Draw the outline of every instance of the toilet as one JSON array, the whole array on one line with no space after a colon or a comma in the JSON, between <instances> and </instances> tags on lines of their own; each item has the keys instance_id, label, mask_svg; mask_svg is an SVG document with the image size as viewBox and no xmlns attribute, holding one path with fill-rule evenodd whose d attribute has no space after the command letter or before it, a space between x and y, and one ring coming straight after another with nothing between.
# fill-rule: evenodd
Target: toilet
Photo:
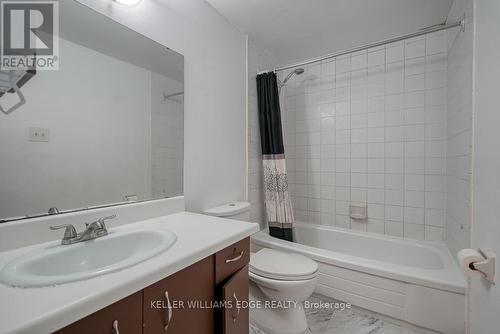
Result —
<instances>
[{"instance_id":1,"label":"toilet","mask_svg":"<svg viewBox=\"0 0 500 334\"><path fill-rule=\"evenodd\" d=\"M317 282L318 266L315 261L299 254L283 252L265 248L251 255L249 270L250 284L250 302L255 306L250 309L250 321L265 332L271 334L300 334L309 332L304 309L301 303L310 297L314 290Z\"/></svg>"},{"instance_id":2,"label":"toilet","mask_svg":"<svg viewBox=\"0 0 500 334\"><path fill-rule=\"evenodd\" d=\"M227 203L208 209L204 211L204 214L217 217L246 221L250 221L250 210L251 204L248 202L240 201L233 202Z\"/></svg>"},{"instance_id":3,"label":"toilet","mask_svg":"<svg viewBox=\"0 0 500 334\"><path fill-rule=\"evenodd\" d=\"M297 334L308 333L308 327L304 309L301 303L310 297L316 286L318 271L318 266L315 261L302 255L290 252L284 252L272 249L264 248L251 254L249 267L250 289L250 321L268 334ZM231 202L204 211L204 214L238 220L249 220L250 202Z\"/></svg>"}]
</instances>

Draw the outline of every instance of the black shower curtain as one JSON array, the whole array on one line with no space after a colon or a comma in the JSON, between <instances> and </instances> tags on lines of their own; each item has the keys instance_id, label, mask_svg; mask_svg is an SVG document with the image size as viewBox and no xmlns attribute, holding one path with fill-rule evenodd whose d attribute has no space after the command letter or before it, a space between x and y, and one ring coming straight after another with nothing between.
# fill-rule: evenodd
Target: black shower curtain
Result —
<instances>
[{"instance_id":1,"label":"black shower curtain","mask_svg":"<svg viewBox=\"0 0 500 334\"><path fill-rule=\"evenodd\" d=\"M288 180L286 170L286 165L282 129L279 96L278 81L275 73L271 72L257 75L258 107L262 155L263 159L265 200L266 212L270 235L279 238L290 241L293 241L292 226L294 219L292 206L290 196L288 190Z\"/></svg>"}]
</instances>

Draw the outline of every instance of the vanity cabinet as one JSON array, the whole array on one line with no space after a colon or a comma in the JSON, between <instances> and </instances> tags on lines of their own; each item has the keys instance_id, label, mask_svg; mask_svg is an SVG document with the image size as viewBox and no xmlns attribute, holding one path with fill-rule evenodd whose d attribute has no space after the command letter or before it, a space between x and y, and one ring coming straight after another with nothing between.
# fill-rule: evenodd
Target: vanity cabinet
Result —
<instances>
[{"instance_id":1,"label":"vanity cabinet","mask_svg":"<svg viewBox=\"0 0 500 334\"><path fill-rule=\"evenodd\" d=\"M249 334L249 310L247 306L249 295L248 265L249 261L249 238L246 238L144 289L82 319L56 332L56 334L192 334ZM223 300L225 307L212 307L222 305Z\"/></svg>"},{"instance_id":2,"label":"vanity cabinet","mask_svg":"<svg viewBox=\"0 0 500 334\"><path fill-rule=\"evenodd\" d=\"M247 303L249 298L249 286L248 265L250 257L250 241L248 237L220 251L215 254L215 278L216 286L215 295L217 301L226 303L224 307L215 309L215 318L216 316L215 331L216 334L249 334L249 311Z\"/></svg>"},{"instance_id":3,"label":"vanity cabinet","mask_svg":"<svg viewBox=\"0 0 500 334\"><path fill-rule=\"evenodd\" d=\"M56 334L132 334L142 333L142 318L143 296L142 291L125 298L76 322L56 332Z\"/></svg>"},{"instance_id":4,"label":"vanity cabinet","mask_svg":"<svg viewBox=\"0 0 500 334\"><path fill-rule=\"evenodd\" d=\"M218 284L227 279L233 274L243 267L249 263L250 257L250 239L246 238L220 251L215 254L215 283Z\"/></svg>"},{"instance_id":5,"label":"vanity cabinet","mask_svg":"<svg viewBox=\"0 0 500 334\"><path fill-rule=\"evenodd\" d=\"M214 278L214 257L211 256L195 264L144 289L144 327L143 334L158 334L162 333L173 334L196 333L211 333L214 325L214 313L211 304L213 300Z\"/></svg>"},{"instance_id":6,"label":"vanity cabinet","mask_svg":"<svg viewBox=\"0 0 500 334\"><path fill-rule=\"evenodd\" d=\"M222 334L249 334L249 312L248 305L245 305L249 298L249 289L248 264L231 277L222 287L222 296L224 301L232 301L233 304L229 307L222 309L222 317L221 322L222 330Z\"/></svg>"}]
</instances>

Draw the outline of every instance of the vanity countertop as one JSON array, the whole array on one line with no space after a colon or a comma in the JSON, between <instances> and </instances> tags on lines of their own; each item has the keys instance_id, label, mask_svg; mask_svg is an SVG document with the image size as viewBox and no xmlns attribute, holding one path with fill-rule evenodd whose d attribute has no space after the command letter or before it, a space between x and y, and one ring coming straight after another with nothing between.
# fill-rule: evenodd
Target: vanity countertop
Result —
<instances>
[{"instance_id":1,"label":"vanity countertop","mask_svg":"<svg viewBox=\"0 0 500 334\"><path fill-rule=\"evenodd\" d=\"M259 230L258 224L232 220L185 212L174 214L116 227L111 230L151 227L170 230L177 235L177 242L166 251L148 260L128 268L109 274L81 281L54 286L35 288L14 288L0 283L0 333L50 333L97 311L162 279L238 241L251 235ZM0 267L18 256L43 245L58 244L59 240L41 244L0 252Z\"/></svg>"}]
</instances>

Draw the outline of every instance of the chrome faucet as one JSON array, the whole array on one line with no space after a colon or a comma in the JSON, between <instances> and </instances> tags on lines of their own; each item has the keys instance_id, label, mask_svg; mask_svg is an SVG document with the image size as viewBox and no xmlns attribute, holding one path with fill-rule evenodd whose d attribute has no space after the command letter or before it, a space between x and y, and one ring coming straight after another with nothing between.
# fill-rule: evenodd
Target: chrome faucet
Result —
<instances>
[{"instance_id":1,"label":"chrome faucet","mask_svg":"<svg viewBox=\"0 0 500 334\"><path fill-rule=\"evenodd\" d=\"M111 216L103 217L91 223L86 223L86 228L82 233L77 233L75 227L71 224L67 224L55 226L50 226L50 230L55 230L65 228L64 238L60 241L62 245L70 245L75 243L82 242L95 239L101 237L106 236L108 233L107 228L104 221L116 218L116 214Z\"/></svg>"},{"instance_id":2,"label":"chrome faucet","mask_svg":"<svg viewBox=\"0 0 500 334\"><path fill-rule=\"evenodd\" d=\"M58 214L60 213L59 209L56 207L51 207L50 209L49 207L48 213L49 215L53 215Z\"/></svg>"}]
</instances>

